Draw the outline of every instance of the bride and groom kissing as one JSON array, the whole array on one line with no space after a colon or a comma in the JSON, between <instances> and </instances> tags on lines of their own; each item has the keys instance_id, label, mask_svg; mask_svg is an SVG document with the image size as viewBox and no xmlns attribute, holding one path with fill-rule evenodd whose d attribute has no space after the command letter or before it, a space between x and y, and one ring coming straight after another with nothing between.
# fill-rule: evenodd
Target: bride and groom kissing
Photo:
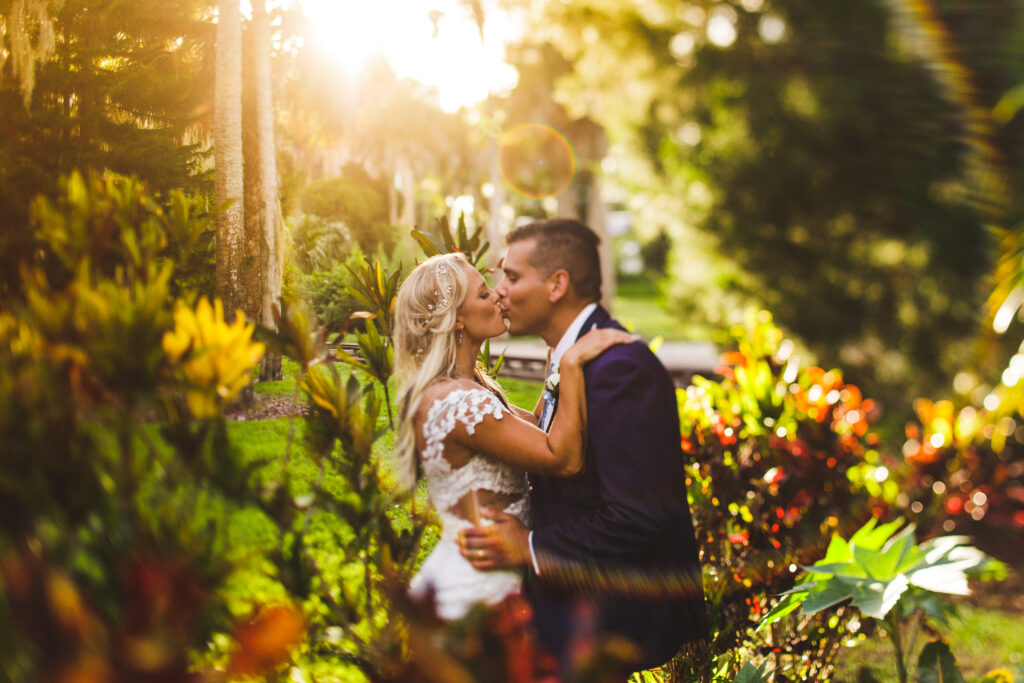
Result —
<instances>
[{"instance_id":1,"label":"bride and groom kissing","mask_svg":"<svg viewBox=\"0 0 1024 683\"><path fill-rule=\"evenodd\" d=\"M419 265L401 286L396 305L395 361L399 382L400 425L396 453L399 477L410 487L421 473L442 525L441 538L410 584L413 598L433 597L439 617L458 620L477 604L494 605L519 592L532 607L534 631L539 645L557 660L565 676L582 641L628 643L633 656L623 666L622 674L667 663L683 644L705 638L707 625L696 540L687 502L675 390L670 375L646 345L624 330L600 305L601 279L597 236L579 220L551 219L526 224L508 234L502 279L493 290L460 253L432 257ZM532 411L511 405L498 385L476 361L483 342L507 331L515 335L539 335L552 350L544 393Z\"/></svg>"}]
</instances>

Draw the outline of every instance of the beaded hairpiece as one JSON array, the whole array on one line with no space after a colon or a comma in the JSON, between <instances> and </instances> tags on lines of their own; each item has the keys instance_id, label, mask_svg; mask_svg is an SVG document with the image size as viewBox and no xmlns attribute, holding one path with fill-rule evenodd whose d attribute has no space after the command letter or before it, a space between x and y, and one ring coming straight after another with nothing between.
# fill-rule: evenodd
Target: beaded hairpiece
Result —
<instances>
[{"instance_id":1,"label":"beaded hairpiece","mask_svg":"<svg viewBox=\"0 0 1024 683\"><path fill-rule=\"evenodd\" d=\"M434 293L435 300L439 301L441 306L447 306L449 302L449 297L453 292L454 289L452 281L450 266L444 262L439 262L436 267L436 277L440 290L435 290ZM433 311L435 307L433 304L428 304L428 310Z\"/></svg>"}]
</instances>

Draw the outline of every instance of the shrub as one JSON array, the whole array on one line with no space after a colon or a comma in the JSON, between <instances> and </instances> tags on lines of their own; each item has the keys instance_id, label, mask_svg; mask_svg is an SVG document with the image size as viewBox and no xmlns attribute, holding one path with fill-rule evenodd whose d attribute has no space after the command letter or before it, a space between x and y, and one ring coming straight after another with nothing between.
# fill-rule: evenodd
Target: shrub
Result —
<instances>
[{"instance_id":1,"label":"shrub","mask_svg":"<svg viewBox=\"0 0 1024 683\"><path fill-rule=\"evenodd\" d=\"M344 261L354 248L359 249L358 245L354 245L348 229L343 223L326 221L318 216L305 214L298 217L289 229L289 261L301 271L307 273L320 270L328 270L337 262Z\"/></svg>"},{"instance_id":2,"label":"shrub","mask_svg":"<svg viewBox=\"0 0 1024 683\"><path fill-rule=\"evenodd\" d=\"M780 671L785 666L797 680L817 680L826 676L843 637L845 619L812 618L775 627L762 634L754 633L753 626L769 607L771 598L792 586L796 567L822 557L831 533L852 531L873 514L886 514L887 502L898 494L868 426L878 411L856 386L845 383L839 371L801 366L791 344L771 322L770 315L762 311L745 326L733 330L737 349L725 355L718 382L700 377L679 396L682 447L691 460L688 470L689 501L698 533L712 624L711 660L690 677L708 679L712 669L718 674L734 670L745 655L772 654Z\"/></svg>"},{"instance_id":3,"label":"shrub","mask_svg":"<svg viewBox=\"0 0 1024 683\"><path fill-rule=\"evenodd\" d=\"M317 316L318 324L332 331L339 331L345 324L353 312L363 309L361 305L346 288L352 279L349 268L359 268L365 259L357 249L342 262L334 263L327 271L316 271L300 277L296 289L299 299L308 302Z\"/></svg>"},{"instance_id":4,"label":"shrub","mask_svg":"<svg viewBox=\"0 0 1024 683\"><path fill-rule=\"evenodd\" d=\"M284 307L278 330L261 335L298 363L311 406L298 440L265 457L234 448L223 410L245 383L264 348L239 314L224 316L219 303L175 301L169 290L176 266L210 221L202 200L175 194L162 206L135 181L113 175L68 178L61 202L36 204L36 236L46 247L38 268L24 270L25 304L0 310L0 621L0 670L16 680L69 680L72 674L98 680L225 680L276 673L287 660L336 672L354 667L381 681L403 656L404 635L390 597L408 574L423 526L381 482L373 443L388 428L380 390L327 362L326 334L300 308ZM387 339L378 335L366 338L374 357L388 357Z\"/></svg>"},{"instance_id":5,"label":"shrub","mask_svg":"<svg viewBox=\"0 0 1024 683\"><path fill-rule=\"evenodd\" d=\"M967 534L986 552L1016 566L1024 562L1024 544L1006 542L1007 538L1020 539L1024 533L1024 429L1020 426L1024 420L1024 388L1015 381L1009 385L1002 383L982 397L981 406L964 405L957 410L952 402L918 399L915 403L917 421L908 424L903 453L909 466L906 489L911 501L909 506L921 525L930 531Z\"/></svg>"},{"instance_id":6,"label":"shrub","mask_svg":"<svg viewBox=\"0 0 1024 683\"><path fill-rule=\"evenodd\" d=\"M301 208L304 213L313 215L327 222L344 224L366 254L375 254L380 246L387 253L393 248L395 240L394 232L387 224L387 208L384 199L374 186L368 182L348 179L344 177L333 177L312 182L302 193Z\"/></svg>"}]
</instances>

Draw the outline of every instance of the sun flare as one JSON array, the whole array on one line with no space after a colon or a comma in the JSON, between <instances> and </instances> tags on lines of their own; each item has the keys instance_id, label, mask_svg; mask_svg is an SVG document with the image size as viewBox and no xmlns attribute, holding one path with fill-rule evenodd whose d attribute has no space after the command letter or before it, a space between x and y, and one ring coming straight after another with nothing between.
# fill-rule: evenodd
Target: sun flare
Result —
<instances>
[{"instance_id":1,"label":"sun flare","mask_svg":"<svg viewBox=\"0 0 1024 683\"><path fill-rule=\"evenodd\" d=\"M383 55L399 77L411 78L437 90L439 107L450 112L483 100L491 92L507 91L516 84L518 73L504 61L504 46L521 35L521 25L506 13L495 8L488 11L482 38L476 23L456 0L436 0L430 3L419 0L300 0L303 11L313 22L317 39L347 72L356 73L375 55Z\"/></svg>"}]
</instances>

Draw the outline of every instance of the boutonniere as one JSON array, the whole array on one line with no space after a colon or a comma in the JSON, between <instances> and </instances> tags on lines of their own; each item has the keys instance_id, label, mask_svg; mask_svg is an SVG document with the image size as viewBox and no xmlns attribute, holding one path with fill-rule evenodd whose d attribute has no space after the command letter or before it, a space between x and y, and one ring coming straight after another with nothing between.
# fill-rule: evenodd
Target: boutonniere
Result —
<instances>
[{"instance_id":1,"label":"boutonniere","mask_svg":"<svg viewBox=\"0 0 1024 683\"><path fill-rule=\"evenodd\" d=\"M552 366L551 371L547 377L544 384L544 389L553 397L557 397L558 393L558 387L560 379L559 368L557 363Z\"/></svg>"}]
</instances>

